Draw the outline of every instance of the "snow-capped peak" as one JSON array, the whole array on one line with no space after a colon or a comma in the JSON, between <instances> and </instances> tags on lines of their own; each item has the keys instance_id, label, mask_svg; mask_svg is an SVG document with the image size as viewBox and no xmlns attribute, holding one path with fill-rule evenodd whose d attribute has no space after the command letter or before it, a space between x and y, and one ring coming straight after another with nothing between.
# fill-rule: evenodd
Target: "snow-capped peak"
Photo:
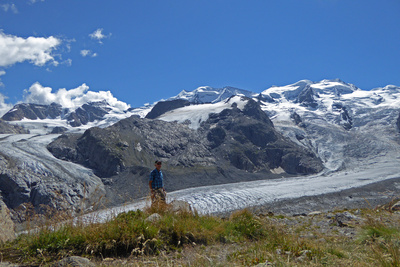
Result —
<instances>
[{"instance_id":1,"label":"snow-capped peak","mask_svg":"<svg viewBox=\"0 0 400 267\"><path fill-rule=\"evenodd\" d=\"M195 129L199 128L202 122L208 120L210 113L219 113L226 109L232 109L234 106L239 109L243 110L248 101L248 99L238 95L231 97L227 100L214 103L210 103L195 105L186 106L181 108L175 109L165 113L157 118L164 121L176 121L179 123L187 123L190 128Z\"/></svg>"},{"instance_id":2,"label":"snow-capped peak","mask_svg":"<svg viewBox=\"0 0 400 267\"><path fill-rule=\"evenodd\" d=\"M190 102L195 104L214 103L224 100L234 95L242 95L248 97L253 97L255 94L252 92L245 90L232 87L215 88L207 86L203 86L189 92L185 90L181 91L178 95L167 100L182 99L187 100Z\"/></svg>"},{"instance_id":3,"label":"snow-capped peak","mask_svg":"<svg viewBox=\"0 0 400 267\"><path fill-rule=\"evenodd\" d=\"M309 80L302 80L293 84L284 86L274 86L267 89L261 93L261 97L270 97L275 100L278 99L283 98L287 100L294 100L298 98L301 93L310 88L312 89L315 94L323 94L336 96L340 96L344 94L350 94L360 89L352 84L345 83L339 79L328 80L326 79L319 82L313 82Z\"/></svg>"},{"instance_id":4,"label":"snow-capped peak","mask_svg":"<svg viewBox=\"0 0 400 267\"><path fill-rule=\"evenodd\" d=\"M333 80L323 80L317 83L312 84L311 87L318 93L332 94L332 93L338 96L345 94L349 94L360 89L353 85L354 84L349 84L344 82L339 79L335 79Z\"/></svg>"}]
</instances>

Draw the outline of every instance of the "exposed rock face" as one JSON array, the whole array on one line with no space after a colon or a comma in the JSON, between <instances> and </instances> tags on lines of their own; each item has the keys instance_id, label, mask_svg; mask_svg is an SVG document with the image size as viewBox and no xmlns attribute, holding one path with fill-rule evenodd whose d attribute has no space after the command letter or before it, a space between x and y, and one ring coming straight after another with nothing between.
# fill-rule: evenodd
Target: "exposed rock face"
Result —
<instances>
[{"instance_id":1,"label":"exposed rock face","mask_svg":"<svg viewBox=\"0 0 400 267\"><path fill-rule=\"evenodd\" d=\"M90 122L92 122L96 120L102 120L105 114L106 116L110 110L111 109L107 107L107 103L104 101L100 102L93 102L86 104L85 104L81 107L80 107L73 112L69 114L66 118L71 126L76 127L83 125L85 125Z\"/></svg>"},{"instance_id":2,"label":"exposed rock face","mask_svg":"<svg viewBox=\"0 0 400 267\"><path fill-rule=\"evenodd\" d=\"M297 102L304 106L314 108L316 108L318 105L317 101L314 99L319 96L313 91L313 89L309 86L308 86L298 95Z\"/></svg>"},{"instance_id":3,"label":"exposed rock face","mask_svg":"<svg viewBox=\"0 0 400 267\"><path fill-rule=\"evenodd\" d=\"M397 119L396 123L399 133L400 131L400 113L399 116Z\"/></svg>"},{"instance_id":4,"label":"exposed rock face","mask_svg":"<svg viewBox=\"0 0 400 267\"><path fill-rule=\"evenodd\" d=\"M209 129L207 136L211 144L213 154L219 159L228 159L230 164L241 170L254 172L264 170L269 170L281 167L289 174L302 174L315 173L322 170L322 163L312 153L301 148L284 138L275 130L271 121L255 101L250 100L242 112L239 108L227 109L218 114L212 114L207 122L203 126L204 129Z\"/></svg>"},{"instance_id":5,"label":"exposed rock face","mask_svg":"<svg viewBox=\"0 0 400 267\"><path fill-rule=\"evenodd\" d=\"M258 103L250 99L242 110L234 106L230 109L226 109L217 114L211 114L198 130L194 130L181 123L144 119L135 116L122 120L107 128L91 128L82 135L63 135L47 146L54 156L82 164L93 169L98 176L114 181L116 188L123 180L131 181L132 187L146 184L149 172L155 159L161 159L164 163L164 172L167 177L171 177L168 189L174 190L192 186L196 186L225 183L258 179L273 176L270 170L281 167L289 174L306 174L320 172L323 168L322 162L311 152L299 147L281 135L274 129L273 124L269 118L260 108Z\"/></svg>"},{"instance_id":6,"label":"exposed rock face","mask_svg":"<svg viewBox=\"0 0 400 267\"><path fill-rule=\"evenodd\" d=\"M65 159L82 164L95 170L100 177L109 177L115 175L131 166L151 166L155 158L164 159L168 159L170 164L175 166L179 165L186 167L197 165L207 165L214 162L214 160L204 144L202 144L198 133L190 129L186 126L175 123L168 123L156 120L141 119L136 116L132 116L113 125L105 129L95 127L87 130L82 136L76 135L64 135L59 138L48 146L49 151L57 157Z\"/></svg>"},{"instance_id":7,"label":"exposed rock face","mask_svg":"<svg viewBox=\"0 0 400 267\"><path fill-rule=\"evenodd\" d=\"M80 166L72 166L71 163L62 161L53 157L45 148L38 144L48 137L38 137L34 136L29 139L24 139L25 136L12 136L8 142L8 137L1 140L0 153L0 194L7 207L16 211L23 207L26 203L30 203L37 212L45 212L44 205L58 210L79 211L89 208L101 198L105 193L104 186L99 177L96 177L91 171Z\"/></svg>"},{"instance_id":8,"label":"exposed rock face","mask_svg":"<svg viewBox=\"0 0 400 267\"><path fill-rule=\"evenodd\" d=\"M25 134L29 133L29 130L26 130L22 127L17 125L13 125L6 122L1 119L0 120L0 134Z\"/></svg>"},{"instance_id":9,"label":"exposed rock face","mask_svg":"<svg viewBox=\"0 0 400 267\"><path fill-rule=\"evenodd\" d=\"M60 134L65 132L69 130L68 129L64 127L56 126L58 127L54 127L51 133L54 134Z\"/></svg>"},{"instance_id":10,"label":"exposed rock face","mask_svg":"<svg viewBox=\"0 0 400 267\"><path fill-rule=\"evenodd\" d=\"M0 243L11 240L15 238L15 227L13 222L11 219L9 210L3 201L0 198Z\"/></svg>"},{"instance_id":11,"label":"exposed rock face","mask_svg":"<svg viewBox=\"0 0 400 267\"><path fill-rule=\"evenodd\" d=\"M153 108L146 116L146 118L150 119L154 119L167 112L174 109L190 105L190 102L186 100L180 99L175 99L177 100L166 101L162 101L157 103Z\"/></svg>"},{"instance_id":12,"label":"exposed rock face","mask_svg":"<svg viewBox=\"0 0 400 267\"><path fill-rule=\"evenodd\" d=\"M92 122L96 120L100 120L104 119L104 117L111 109L106 101L102 101L98 102L90 102L85 104L73 111L63 107L59 104L53 103L49 105L29 104L19 104L15 105L13 109L6 113L2 118L3 120L8 121L17 121L26 118L31 120L44 119L50 118L51 119L61 118L62 119L66 119L71 126L76 127Z\"/></svg>"},{"instance_id":13,"label":"exposed rock face","mask_svg":"<svg viewBox=\"0 0 400 267\"><path fill-rule=\"evenodd\" d=\"M2 118L7 121L14 121L21 120L25 118L33 120L50 118L54 119L61 115L63 111L62 106L58 104L54 103L49 105L29 104L22 103L15 105L13 109L5 114Z\"/></svg>"},{"instance_id":14,"label":"exposed rock face","mask_svg":"<svg viewBox=\"0 0 400 267\"><path fill-rule=\"evenodd\" d=\"M349 114L349 113L346 107L340 103L333 103L332 105L332 109L340 112L340 116L337 118L336 123L343 126L344 129L349 130L351 129L353 125L353 121Z\"/></svg>"},{"instance_id":15,"label":"exposed rock face","mask_svg":"<svg viewBox=\"0 0 400 267\"><path fill-rule=\"evenodd\" d=\"M290 117L296 125L300 125L302 123L302 119L301 119L300 115L295 112L292 112L290 116Z\"/></svg>"},{"instance_id":16,"label":"exposed rock face","mask_svg":"<svg viewBox=\"0 0 400 267\"><path fill-rule=\"evenodd\" d=\"M83 267L95 267L96 265L86 258L77 256L69 256L71 257L67 257L52 265L54 267L66 267L70 266Z\"/></svg>"}]
</instances>

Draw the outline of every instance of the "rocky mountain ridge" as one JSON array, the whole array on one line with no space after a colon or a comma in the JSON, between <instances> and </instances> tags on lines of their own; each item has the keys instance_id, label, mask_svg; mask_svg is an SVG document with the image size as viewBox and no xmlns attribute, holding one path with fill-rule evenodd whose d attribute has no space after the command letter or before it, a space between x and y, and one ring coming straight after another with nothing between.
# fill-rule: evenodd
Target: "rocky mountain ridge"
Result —
<instances>
[{"instance_id":1,"label":"rocky mountain ridge","mask_svg":"<svg viewBox=\"0 0 400 267\"><path fill-rule=\"evenodd\" d=\"M78 209L83 199L92 199L86 203L84 209L90 208L98 197L107 195L109 206L147 194L146 180L155 158L163 159L166 178L171 180L169 191L205 185L229 183L320 172L326 175L333 172L347 170L373 164L377 158L391 157L396 158L400 151L399 122L400 87L391 86L365 91L339 80L325 80L318 82L303 80L291 85L270 88L260 93L256 93L228 87L219 89L208 87L201 87L192 92L183 91L179 95L146 107L117 112L105 103L89 103L79 111L69 112L56 104L44 105L23 104L11 110L6 117L9 121L3 121L0 151L0 164L1 194L5 203L12 210L17 209L27 201L37 206L50 203L55 207L72 205ZM60 118L69 123L60 124ZM100 123L101 127L89 128ZM67 133L54 141L63 132ZM69 169L61 168L66 163ZM49 153L46 146L56 157Z\"/></svg>"},{"instance_id":2,"label":"rocky mountain ridge","mask_svg":"<svg viewBox=\"0 0 400 267\"><path fill-rule=\"evenodd\" d=\"M242 97L232 97L225 102L226 107L222 112L213 114L196 130L190 128L186 125L158 120L153 120L132 116L106 128L92 128L88 130L81 136L64 134L48 145L48 149L57 157L81 164L94 170L96 174L109 184L112 192L115 183L119 185L127 183L127 179L136 184L145 183L154 159L161 159L164 163L164 171L168 179L167 185L170 190L176 190L188 187L216 184L276 177L276 170L280 170L280 175L303 175L320 172L323 168L322 162L317 158L313 152L300 147L284 137L274 129L273 124L268 117L254 100ZM127 194L139 196L148 191L140 192L130 192L136 187L128 188L124 186L120 186L117 193L122 194L123 188ZM187 180L188 172L193 179ZM242 109L238 108L242 104Z\"/></svg>"},{"instance_id":3,"label":"rocky mountain ridge","mask_svg":"<svg viewBox=\"0 0 400 267\"><path fill-rule=\"evenodd\" d=\"M27 120L41 120L48 119L53 120L58 119L66 121L67 125L73 127L78 127L96 121L100 121L105 119L105 115L112 114L115 109L112 107L105 101L89 102L75 109L65 108L62 105L55 103L49 105L45 105L29 103L22 103L15 105L12 109L2 116L3 121L20 121L24 119ZM123 112L128 114L129 110Z\"/></svg>"}]
</instances>

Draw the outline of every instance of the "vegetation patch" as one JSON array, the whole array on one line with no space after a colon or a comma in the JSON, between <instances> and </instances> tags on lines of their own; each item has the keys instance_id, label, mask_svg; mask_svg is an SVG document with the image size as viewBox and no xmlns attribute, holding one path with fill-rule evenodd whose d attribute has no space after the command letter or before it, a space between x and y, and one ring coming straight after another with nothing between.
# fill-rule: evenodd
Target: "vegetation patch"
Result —
<instances>
[{"instance_id":1,"label":"vegetation patch","mask_svg":"<svg viewBox=\"0 0 400 267\"><path fill-rule=\"evenodd\" d=\"M166 207L155 207L142 211L138 210L122 213L105 223L94 223L88 224L72 222L51 224L47 222L34 233L20 235L18 239L1 245L0 250L1 260L25 264L49 264L69 256L83 256L104 265L119 264L115 261L101 261L105 259L125 259L120 265L130 262L140 266L173 265L189 266L220 265L236 265L250 266L263 263L278 266L400 266L400 215L397 213L373 210L361 210L351 223L351 227L336 223L329 219L336 216L321 213L315 216L257 216L246 209L232 213L228 218L224 218L187 212L174 213ZM355 211L337 212L347 215Z\"/></svg>"}]
</instances>

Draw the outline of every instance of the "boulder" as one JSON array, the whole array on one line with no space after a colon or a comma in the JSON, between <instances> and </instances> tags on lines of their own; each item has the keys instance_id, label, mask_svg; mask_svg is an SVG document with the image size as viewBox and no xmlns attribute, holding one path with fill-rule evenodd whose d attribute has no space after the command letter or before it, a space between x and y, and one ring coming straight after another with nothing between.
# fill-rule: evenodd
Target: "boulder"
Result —
<instances>
[{"instance_id":1,"label":"boulder","mask_svg":"<svg viewBox=\"0 0 400 267\"><path fill-rule=\"evenodd\" d=\"M53 267L67 267L71 266L78 267L95 267L96 265L86 258L76 256L72 256L63 259L53 265Z\"/></svg>"},{"instance_id":2,"label":"boulder","mask_svg":"<svg viewBox=\"0 0 400 267\"><path fill-rule=\"evenodd\" d=\"M161 219L161 215L159 215L158 213L154 213L152 214L144 220L147 222L151 222L151 223L159 221Z\"/></svg>"},{"instance_id":3,"label":"boulder","mask_svg":"<svg viewBox=\"0 0 400 267\"><path fill-rule=\"evenodd\" d=\"M15 234L15 226L10 216L10 212L4 202L0 199L0 243L15 239L16 235Z\"/></svg>"},{"instance_id":4,"label":"boulder","mask_svg":"<svg viewBox=\"0 0 400 267\"><path fill-rule=\"evenodd\" d=\"M179 200L174 200L170 203L169 203L171 211L175 213L182 213L180 212L187 213L193 213L194 210L193 209L189 203L185 201Z\"/></svg>"}]
</instances>

